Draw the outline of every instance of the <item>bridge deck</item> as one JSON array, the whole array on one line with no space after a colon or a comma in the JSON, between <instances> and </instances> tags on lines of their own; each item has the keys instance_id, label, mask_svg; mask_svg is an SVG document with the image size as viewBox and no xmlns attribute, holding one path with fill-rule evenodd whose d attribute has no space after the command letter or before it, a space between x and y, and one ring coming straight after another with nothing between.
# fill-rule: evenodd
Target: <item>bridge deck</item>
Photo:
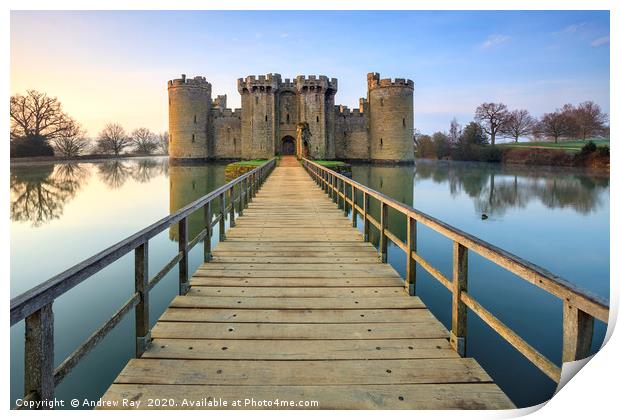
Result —
<instances>
[{"instance_id":1,"label":"bridge deck","mask_svg":"<svg viewBox=\"0 0 620 420\"><path fill-rule=\"evenodd\" d=\"M417 297L408 296L396 271L380 261L376 251L350 223L297 163L284 160L269 177L249 207L228 232L226 240L217 246L212 261L201 266L193 276L189 293L174 299L152 330L153 342L140 359L131 359L102 399L112 401L142 401L140 408L159 408L145 406L149 398L174 399L177 405L203 401L203 406L185 408L205 408L203 399L226 400L230 409L234 401L241 400L241 408L265 408L245 404L245 399L263 400L318 401L318 408L329 409L494 409L513 408L512 403L473 358L461 358L449 345L448 332Z\"/></svg>"}]
</instances>

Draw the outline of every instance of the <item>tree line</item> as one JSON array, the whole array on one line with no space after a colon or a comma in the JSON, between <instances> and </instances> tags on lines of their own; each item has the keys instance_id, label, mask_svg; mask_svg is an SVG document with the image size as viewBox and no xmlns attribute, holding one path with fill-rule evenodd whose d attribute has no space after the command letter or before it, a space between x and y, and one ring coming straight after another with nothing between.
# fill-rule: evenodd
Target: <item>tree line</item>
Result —
<instances>
[{"instance_id":1,"label":"tree line","mask_svg":"<svg viewBox=\"0 0 620 420\"><path fill-rule=\"evenodd\" d=\"M169 143L168 132L156 133L147 128L143 127L127 132L119 123L108 123L94 138L88 137L87 133L76 120L63 111L61 102L56 98L35 90L28 90L24 95L18 94L10 97L10 125L11 157L48 156L58 155L68 157L74 157L90 154L120 155L127 152L144 155L159 153L167 154Z\"/></svg>"},{"instance_id":2,"label":"tree line","mask_svg":"<svg viewBox=\"0 0 620 420\"><path fill-rule=\"evenodd\" d=\"M436 157L440 159L450 156L455 159L468 158L462 155L474 153L484 155L481 160L499 160L501 152L492 148L481 152L480 146L495 146L497 138L510 138L516 143L523 138L552 141L558 143L560 139L580 139L584 141L594 136L609 136L608 116L601 110L600 106L591 101L586 101L577 105L567 104L553 112L545 113L539 118L534 117L525 109L510 110L504 103L484 103L477 107L474 120L462 128L454 117L447 132L436 132L432 136L415 132L416 154L420 157Z\"/></svg>"}]
</instances>

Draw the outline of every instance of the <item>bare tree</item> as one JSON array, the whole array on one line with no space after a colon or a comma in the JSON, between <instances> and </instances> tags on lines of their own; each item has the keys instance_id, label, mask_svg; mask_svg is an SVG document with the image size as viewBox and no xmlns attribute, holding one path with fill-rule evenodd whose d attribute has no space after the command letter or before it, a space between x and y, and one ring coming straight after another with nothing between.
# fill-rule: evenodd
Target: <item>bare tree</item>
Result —
<instances>
[{"instance_id":1,"label":"bare tree","mask_svg":"<svg viewBox=\"0 0 620 420\"><path fill-rule=\"evenodd\" d=\"M135 152L146 154L151 154L157 149L158 145L157 140L155 135L152 131L147 128L142 127L134 130L131 135L131 142L134 148Z\"/></svg>"},{"instance_id":2,"label":"bare tree","mask_svg":"<svg viewBox=\"0 0 620 420\"><path fill-rule=\"evenodd\" d=\"M73 127L76 124L74 120L62 111L62 106L58 99L49 97L44 93L33 90L28 90L25 95L18 94L10 97L10 140L17 140L22 139L31 140L37 140L45 142L57 138L65 136Z\"/></svg>"},{"instance_id":3,"label":"bare tree","mask_svg":"<svg viewBox=\"0 0 620 420\"><path fill-rule=\"evenodd\" d=\"M507 120L502 130L502 134L515 139L516 144L521 137L533 134L534 130L538 123L536 119L530 115L530 114L527 110L521 109L523 110L515 110L510 112Z\"/></svg>"},{"instance_id":4,"label":"bare tree","mask_svg":"<svg viewBox=\"0 0 620 420\"><path fill-rule=\"evenodd\" d=\"M169 149L169 135L168 130L164 132L157 135L157 142L158 148L161 152L162 153L168 155Z\"/></svg>"},{"instance_id":5,"label":"bare tree","mask_svg":"<svg viewBox=\"0 0 620 420\"><path fill-rule=\"evenodd\" d=\"M540 124L540 131L546 136L554 139L554 143L558 143L558 138L570 135L573 129L571 118L567 113L557 109L555 112L543 114Z\"/></svg>"},{"instance_id":6,"label":"bare tree","mask_svg":"<svg viewBox=\"0 0 620 420\"><path fill-rule=\"evenodd\" d=\"M587 101L579 104L573 111L577 133L581 139L585 141L590 136L603 133L608 118L607 114L603 113L599 105L596 104L592 101Z\"/></svg>"},{"instance_id":7,"label":"bare tree","mask_svg":"<svg viewBox=\"0 0 620 420\"><path fill-rule=\"evenodd\" d=\"M79 124L74 123L70 129L65 132L63 136L52 138L51 143L56 153L68 157L75 157L81 155L90 148L91 142L86 136L86 132Z\"/></svg>"},{"instance_id":8,"label":"bare tree","mask_svg":"<svg viewBox=\"0 0 620 420\"><path fill-rule=\"evenodd\" d=\"M495 145L496 134L501 133L509 117L509 113L506 105L502 103L483 103L476 109L475 118L476 121L491 138L491 145Z\"/></svg>"},{"instance_id":9,"label":"bare tree","mask_svg":"<svg viewBox=\"0 0 620 420\"><path fill-rule=\"evenodd\" d=\"M130 137L126 135L124 128L120 124L112 123L108 123L100 133L97 139L97 146L100 152L105 153L112 153L118 156L123 150L130 146L131 142Z\"/></svg>"},{"instance_id":10,"label":"bare tree","mask_svg":"<svg viewBox=\"0 0 620 420\"><path fill-rule=\"evenodd\" d=\"M450 127L448 135L448 138L451 145L456 145L458 142L461 135L462 131L461 127L456 118L455 117L451 120L450 125Z\"/></svg>"}]
</instances>

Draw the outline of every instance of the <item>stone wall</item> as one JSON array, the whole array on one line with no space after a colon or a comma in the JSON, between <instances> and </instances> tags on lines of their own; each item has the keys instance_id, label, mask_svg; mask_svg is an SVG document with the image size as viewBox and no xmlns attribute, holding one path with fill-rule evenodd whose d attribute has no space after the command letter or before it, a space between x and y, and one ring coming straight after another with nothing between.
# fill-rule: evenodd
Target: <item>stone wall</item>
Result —
<instances>
[{"instance_id":1,"label":"stone wall","mask_svg":"<svg viewBox=\"0 0 620 420\"><path fill-rule=\"evenodd\" d=\"M241 158L241 109L234 109L236 110L226 109L219 111L214 108L213 113L213 157L217 159L230 159Z\"/></svg>"},{"instance_id":2,"label":"stone wall","mask_svg":"<svg viewBox=\"0 0 620 420\"><path fill-rule=\"evenodd\" d=\"M335 151L336 159L341 160L367 160L370 158L369 147L369 139L368 135L366 114L359 109L350 110L346 107L340 105L337 109L334 133L335 139Z\"/></svg>"}]
</instances>

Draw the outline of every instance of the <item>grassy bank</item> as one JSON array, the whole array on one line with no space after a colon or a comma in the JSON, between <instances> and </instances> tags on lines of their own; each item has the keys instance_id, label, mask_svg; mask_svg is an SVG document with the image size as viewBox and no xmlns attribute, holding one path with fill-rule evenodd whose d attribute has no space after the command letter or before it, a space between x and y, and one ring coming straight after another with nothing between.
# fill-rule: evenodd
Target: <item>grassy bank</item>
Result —
<instances>
[{"instance_id":1,"label":"grassy bank","mask_svg":"<svg viewBox=\"0 0 620 420\"><path fill-rule=\"evenodd\" d=\"M556 143L548 141L528 142L518 143L506 143L496 145L502 148L530 148L562 150L573 152L579 152L588 141L592 141L597 147L608 146L610 145L610 139L587 139L586 141L580 140L574 140L560 141Z\"/></svg>"}]
</instances>

